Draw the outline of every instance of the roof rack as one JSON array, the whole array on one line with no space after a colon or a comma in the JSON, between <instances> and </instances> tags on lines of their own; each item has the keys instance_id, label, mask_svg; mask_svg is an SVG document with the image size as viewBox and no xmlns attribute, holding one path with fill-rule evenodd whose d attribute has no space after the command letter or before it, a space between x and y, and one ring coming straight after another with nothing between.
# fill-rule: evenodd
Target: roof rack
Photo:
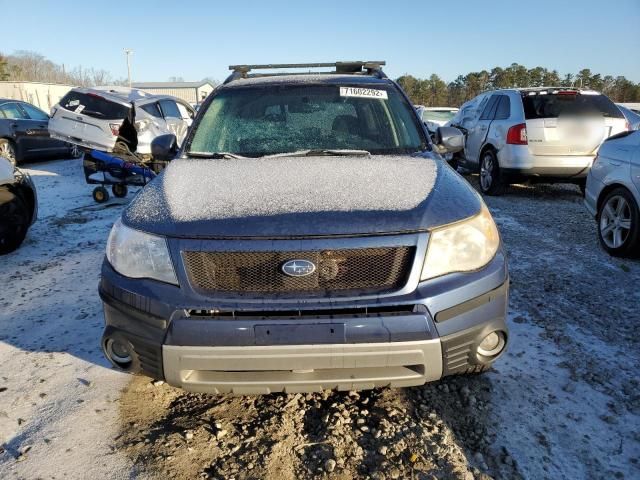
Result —
<instances>
[{"instance_id":1,"label":"roof rack","mask_svg":"<svg viewBox=\"0 0 640 480\"><path fill-rule=\"evenodd\" d=\"M335 74L370 75L379 78L387 78L386 74L382 71L381 67L387 64L385 61L341 61L343 62L325 63L276 64L240 65L232 65L228 68L234 72L225 80L224 84L243 78L249 78L284 75ZM266 73L249 73L255 70L266 70L314 68L328 68L332 67L336 69L332 71L312 72L288 72Z\"/></svg>"}]
</instances>

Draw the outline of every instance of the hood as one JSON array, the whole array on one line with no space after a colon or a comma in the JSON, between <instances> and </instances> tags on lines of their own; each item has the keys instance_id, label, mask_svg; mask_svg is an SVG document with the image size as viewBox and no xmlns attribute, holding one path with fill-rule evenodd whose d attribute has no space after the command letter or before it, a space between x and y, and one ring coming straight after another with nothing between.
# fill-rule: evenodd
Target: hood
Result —
<instances>
[{"instance_id":1,"label":"hood","mask_svg":"<svg viewBox=\"0 0 640 480\"><path fill-rule=\"evenodd\" d=\"M196 238L224 238L247 237L287 238L302 236L359 235L421 231L474 215L480 208L479 197L464 180L439 159L411 156L319 156L246 159L176 159L159 176L140 192L123 213L123 222L133 228L165 236Z\"/></svg>"}]
</instances>

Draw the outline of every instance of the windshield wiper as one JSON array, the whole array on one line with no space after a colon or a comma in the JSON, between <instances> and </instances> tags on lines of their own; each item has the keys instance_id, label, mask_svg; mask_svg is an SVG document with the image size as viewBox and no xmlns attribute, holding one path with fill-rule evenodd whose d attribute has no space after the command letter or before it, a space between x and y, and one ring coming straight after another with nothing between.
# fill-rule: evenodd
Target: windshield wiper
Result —
<instances>
[{"instance_id":1,"label":"windshield wiper","mask_svg":"<svg viewBox=\"0 0 640 480\"><path fill-rule=\"evenodd\" d=\"M186 154L190 157L196 158L215 159L243 159L248 158L229 152L195 152L191 151Z\"/></svg>"},{"instance_id":2,"label":"windshield wiper","mask_svg":"<svg viewBox=\"0 0 640 480\"><path fill-rule=\"evenodd\" d=\"M309 149L305 150L302 150L263 156L263 158L289 157L302 156L371 156L370 152L365 150L347 149Z\"/></svg>"}]
</instances>

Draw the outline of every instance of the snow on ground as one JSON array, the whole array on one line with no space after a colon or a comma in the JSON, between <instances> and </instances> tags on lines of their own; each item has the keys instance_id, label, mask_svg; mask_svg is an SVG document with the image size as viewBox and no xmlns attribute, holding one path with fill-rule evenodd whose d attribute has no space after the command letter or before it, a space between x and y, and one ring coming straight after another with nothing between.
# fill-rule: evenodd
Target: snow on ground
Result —
<instances>
[{"instance_id":1,"label":"snow on ground","mask_svg":"<svg viewBox=\"0 0 640 480\"><path fill-rule=\"evenodd\" d=\"M96 206L82 175L79 160L33 164L28 167L39 189L40 216L22 248L0 261L0 478L128 478L141 475L156 478L251 478L311 478L320 474L333 478L490 478L640 478L640 351L637 330L640 319L640 261L612 259L598 247L594 222L586 213L576 186L515 186L502 198L485 198L501 230L511 264L510 349L491 371L480 376L450 378L422 387L400 390L380 390L353 395L342 393L232 397L188 394L165 385L153 386L148 379L120 374L109 368L98 347L103 321L96 287L107 234L122 208L123 200Z\"/></svg>"},{"instance_id":2,"label":"snow on ground","mask_svg":"<svg viewBox=\"0 0 640 480\"><path fill-rule=\"evenodd\" d=\"M33 177L39 196L39 217L20 250L0 258L0 403L0 478L129 478L130 462L110 450L114 438L118 433L118 397L128 378L109 368L100 351L99 342L103 322L97 287L106 237L122 206L114 203L97 207L91 196L91 189L83 180L80 159L32 164L27 170Z\"/></svg>"}]
</instances>

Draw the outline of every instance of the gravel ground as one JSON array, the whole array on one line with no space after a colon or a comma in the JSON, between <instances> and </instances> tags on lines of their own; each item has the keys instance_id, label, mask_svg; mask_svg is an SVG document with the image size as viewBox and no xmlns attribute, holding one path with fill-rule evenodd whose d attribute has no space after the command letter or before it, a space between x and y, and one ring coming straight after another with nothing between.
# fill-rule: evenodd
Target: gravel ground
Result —
<instances>
[{"instance_id":1,"label":"gravel ground","mask_svg":"<svg viewBox=\"0 0 640 480\"><path fill-rule=\"evenodd\" d=\"M486 199L502 233L509 256L512 283L509 320L511 342L509 350L490 372L474 376L449 378L422 387L358 392L234 397L189 394L146 378L122 375L107 369L97 350L101 317L95 290L107 227L122 206L93 208L76 162L35 165L36 181L52 212L34 228L24 248L0 261L0 297L0 360L11 365L0 378L1 478L83 478L113 471L111 477L176 478L373 478L461 478L638 478L640 474L640 418L638 324L640 261L610 259L597 245L595 225L584 209L578 188L566 185L515 186L503 197ZM59 195L69 187L42 171L60 174L80 193ZM87 318L63 315L61 304L75 305ZM84 322L81 339L73 336L79 322ZM16 371L21 363L29 367L29 376ZM25 309L35 301L38 309Z\"/></svg>"}]
</instances>

